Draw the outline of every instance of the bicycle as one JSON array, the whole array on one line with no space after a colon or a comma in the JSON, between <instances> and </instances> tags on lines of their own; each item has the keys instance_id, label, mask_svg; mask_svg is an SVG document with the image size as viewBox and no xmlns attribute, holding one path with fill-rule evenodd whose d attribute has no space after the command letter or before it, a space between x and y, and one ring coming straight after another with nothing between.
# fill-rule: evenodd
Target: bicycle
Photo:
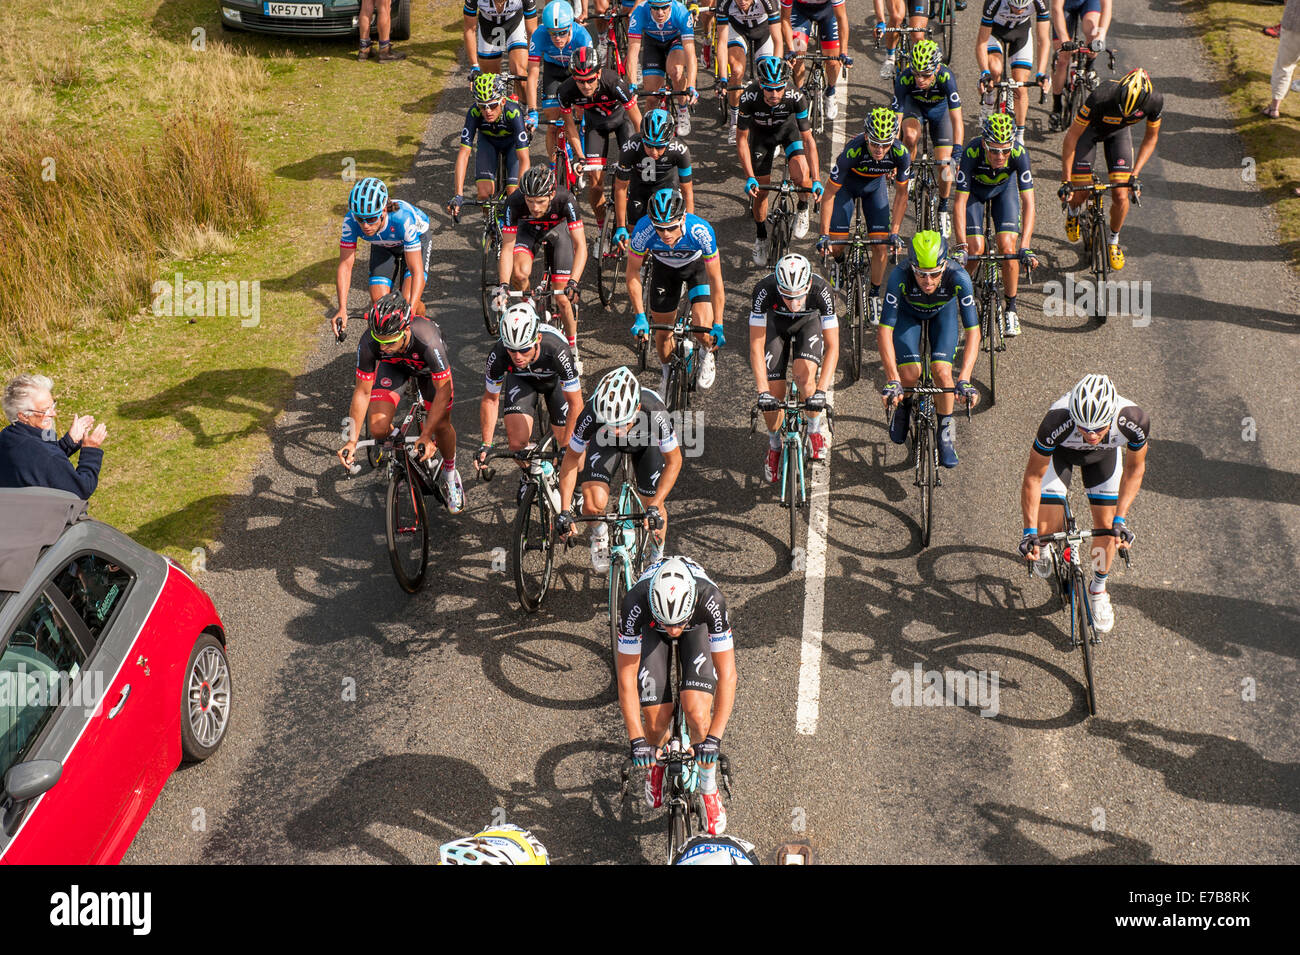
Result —
<instances>
[{"instance_id":1,"label":"bicycle","mask_svg":"<svg viewBox=\"0 0 1300 955\"><path fill-rule=\"evenodd\" d=\"M1066 54L1071 55L1063 92L1061 109L1049 115L1049 131L1057 132L1066 130L1090 93L1099 87L1101 80L1094 68L1095 55L1103 51L1100 40L1087 44L1075 39L1063 43L1057 55ZM1116 49L1106 49L1109 71L1113 73L1115 69Z\"/></svg>"},{"instance_id":2,"label":"bicycle","mask_svg":"<svg viewBox=\"0 0 1300 955\"><path fill-rule=\"evenodd\" d=\"M602 15L592 15L593 19L606 20L608 24L604 36L604 66L617 72L620 77L627 77L626 65L628 40L627 33L627 23L632 14L628 12L615 12L612 8Z\"/></svg>"},{"instance_id":3,"label":"bicycle","mask_svg":"<svg viewBox=\"0 0 1300 955\"><path fill-rule=\"evenodd\" d=\"M1070 614L1070 652L1080 646L1082 651L1088 711L1091 717L1097 714L1095 679L1093 669L1093 648L1101 644L1093 619L1083 564L1080 554L1083 542L1092 538L1118 536L1113 528L1094 529L1090 531L1080 531L1070 510L1068 498L1063 501L1066 530L1052 534L1038 536L1039 546L1048 548L1051 553L1054 577L1063 609L1068 606ZM1126 569L1131 569L1131 559L1126 547L1117 549L1124 561ZM1032 566L1026 565L1027 574L1032 574Z\"/></svg>"},{"instance_id":4,"label":"bicycle","mask_svg":"<svg viewBox=\"0 0 1300 955\"><path fill-rule=\"evenodd\" d=\"M914 460L914 486L919 489L918 512L923 547L929 547L932 532L934 490L943 484L939 474L937 417L933 397L938 394L955 393L957 388L942 388L934 385L929 359L930 349L928 322L922 322L920 343L921 377L916 387L902 389L904 394L914 396L908 433L911 440ZM888 421L892 426L893 415L899 412L896 407L890 410ZM966 417L970 419L971 407L966 403Z\"/></svg>"},{"instance_id":5,"label":"bicycle","mask_svg":"<svg viewBox=\"0 0 1300 955\"><path fill-rule=\"evenodd\" d=\"M859 198L855 198L854 226L842 262L831 261L828 268L833 288L844 292L848 308L848 321L840 326L848 332L845 344L849 359L849 375L852 382L860 380L868 324L874 327L879 323L878 307L879 299L870 299L868 295L870 280L870 260L868 249L873 245L889 245L889 237L869 238ZM897 263L898 248L891 246L889 250L890 264ZM842 280L845 275L848 279L846 287Z\"/></svg>"},{"instance_id":6,"label":"bicycle","mask_svg":"<svg viewBox=\"0 0 1300 955\"><path fill-rule=\"evenodd\" d=\"M978 266L972 275L976 296L976 308L980 317L981 337L981 349L989 354L989 406L996 404L996 370L998 353L1005 351L1005 308L1001 262L1019 259L1019 253L987 253L967 255L967 264L974 262ZM997 247L991 217L986 214L984 224L984 247L991 250ZM1022 282L1032 283L1032 269L1028 268Z\"/></svg>"},{"instance_id":7,"label":"bicycle","mask_svg":"<svg viewBox=\"0 0 1300 955\"><path fill-rule=\"evenodd\" d=\"M826 86L826 79L824 63L829 61L840 62L844 67L845 75L841 78L845 83L849 82L847 74L853 63L852 57L842 54L834 56L827 56L819 54L805 53L789 57L792 63L801 60L809 64L808 72L801 90L809 98L809 107L812 112L811 120L814 133L819 135L823 133L825 128L825 110L824 93ZM813 31L820 36L820 30Z\"/></svg>"},{"instance_id":8,"label":"bicycle","mask_svg":"<svg viewBox=\"0 0 1300 955\"><path fill-rule=\"evenodd\" d=\"M612 173L606 175L605 194L605 216L599 235L598 254L596 258L598 292L602 307L609 308L626 270L626 250L621 244L614 242L613 236L617 229L614 197L615 177ZM635 229L635 223L628 223L631 228Z\"/></svg>"},{"instance_id":9,"label":"bicycle","mask_svg":"<svg viewBox=\"0 0 1300 955\"><path fill-rule=\"evenodd\" d=\"M649 326L651 331L667 331L672 333L674 342L668 365L667 394L663 396L669 412L685 412L689 407L691 394L697 389L700 362L694 357L700 349L699 343L692 338L692 333L711 334L712 328L690 323L690 301L680 302L675 323L654 323ZM644 337L638 341L639 365L641 371L647 367L650 338Z\"/></svg>"},{"instance_id":10,"label":"bicycle","mask_svg":"<svg viewBox=\"0 0 1300 955\"><path fill-rule=\"evenodd\" d=\"M662 108L669 112L673 130L677 130L681 110L686 109L688 117L694 109L688 104L683 105L678 100L689 99L691 94L687 91L677 91L665 86L655 91L640 90L639 95L651 98L657 98L663 101Z\"/></svg>"},{"instance_id":11,"label":"bicycle","mask_svg":"<svg viewBox=\"0 0 1300 955\"><path fill-rule=\"evenodd\" d=\"M699 771L693 751L685 711L681 703L682 664L678 639L669 640L669 672L673 681L672 696L674 703L670 736L657 755L657 761L665 766L663 782L663 806L668 809L668 840L666 860L671 863L678 850L691 836L708 831L707 813L702 794L698 792ZM717 772L720 788L729 801L731 796L731 770L728 757L719 753ZM628 758L622 769L620 798L625 804L631 791L630 780L632 762Z\"/></svg>"},{"instance_id":12,"label":"bicycle","mask_svg":"<svg viewBox=\"0 0 1300 955\"><path fill-rule=\"evenodd\" d=\"M1094 284L1094 297L1093 314L1099 325L1107 321L1107 282L1110 269L1109 252L1107 245L1108 225L1105 214L1103 196L1106 191L1116 188L1132 188L1132 183L1100 183L1094 177L1092 183L1086 186L1072 186L1072 191L1089 193L1086 205L1086 221L1080 224L1084 246L1084 258L1088 261ZM1132 191L1134 205L1141 205L1137 192ZM1062 202L1062 209L1068 212L1068 202Z\"/></svg>"},{"instance_id":13,"label":"bicycle","mask_svg":"<svg viewBox=\"0 0 1300 955\"><path fill-rule=\"evenodd\" d=\"M955 27L956 11L953 0L931 0L930 13L930 20L938 20L938 32L942 39L941 44L943 51L943 62L951 65L953 52L955 47Z\"/></svg>"},{"instance_id":14,"label":"bicycle","mask_svg":"<svg viewBox=\"0 0 1300 955\"><path fill-rule=\"evenodd\" d=\"M893 51L896 63L906 64L910 63L913 44L912 34L920 33L927 37L931 34L932 29L928 24L923 28L907 26L897 27L888 27L874 30L873 49L878 52L881 48L881 43L888 34L899 34L899 42Z\"/></svg>"},{"instance_id":15,"label":"bicycle","mask_svg":"<svg viewBox=\"0 0 1300 955\"><path fill-rule=\"evenodd\" d=\"M928 132L928 124L922 119L918 152L918 158L912 162L913 178L911 194L918 231L940 231L939 203L940 197L940 185L936 170L942 168L944 181L950 182L953 176L954 158L938 159L932 158Z\"/></svg>"},{"instance_id":16,"label":"bicycle","mask_svg":"<svg viewBox=\"0 0 1300 955\"><path fill-rule=\"evenodd\" d=\"M1038 86L1034 81L1019 81L1003 78L997 82L988 84L988 89L980 97L980 122L993 113L1000 112L1015 118L1013 90ZM1046 102L1047 92L1046 87L1040 87L1040 104Z\"/></svg>"},{"instance_id":17,"label":"bicycle","mask_svg":"<svg viewBox=\"0 0 1300 955\"><path fill-rule=\"evenodd\" d=\"M409 379L406 391L411 405L404 419L382 440L367 438L357 442L356 448L383 447L382 461L386 463L387 490L385 507L386 539L391 565L399 585L408 593L416 593L422 586L427 568L430 530L424 495L432 493L445 507L446 499L437 477L443 460L440 451L426 464L418 463L416 459L423 455L424 445L419 443L419 435L426 417L423 400L415 379ZM355 463L348 469L353 476L360 471L361 465ZM396 453L400 446L406 453Z\"/></svg>"},{"instance_id":18,"label":"bicycle","mask_svg":"<svg viewBox=\"0 0 1300 955\"><path fill-rule=\"evenodd\" d=\"M483 200L465 199L461 206L478 206L483 208L484 213L483 230L480 243L481 249L481 285L480 300L485 327L489 336L496 337L499 330L499 315L491 307L492 294L498 283L498 264L501 256L502 234L500 221L501 211L508 197L501 190ZM453 214L453 224L458 225L461 217L458 212Z\"/></svg>"},{"instance_id":19,"label":"bicycle","mask_svg":"<svg viewBox=\"0 0 1300 955\"><path fill-rule=\"evenodd\" d=\"M530 613L538 611L549 590L555 560L555 516L564 509L559 497L558 475L554 464L563 457L563 449L556 449L554 436L548 433L550 424L544 424L542 441L518 451L495 449L488 451L487 459L510 458L527 464L523 493L519 499L511 533L511 557L512 571L521 608ZM491 481L495 475L495 469L485 468L479 472L480 481ZM544 415L546 404L544 398L539 404L539 422Z\"/></svg>"},{"instance_id":20,"label":"bicycle","mask_svg":"<svg viewBox=\"0 0 1300 955\"><path fill-rule=\"evenodd\" d=\"M779 490L781 507L789 509L790 552L792 565L795 561L798 547L799 512L808 506L808 475L810 455L806 417L807 403L800 398L797 382L790 380L786 396L777 406L784 414L781 426L781 449L779 469ZM755 403L750 412L751 434L756 432L761 405ZM792 335L807 322L821 319L813 313L793 325L790 330ZM828 404L824 411L826 420L824 426L829 430L833 430L833 410Z\"/></svg>"},{"instance_id":21,"label":"bicycle","mask_svg":"<svg viewBox=\"0 0 1300 955\"><path fill-rule=\"evenodd\" d=\"M811 194L812 188L797 186L789 177L788 167L781 183L777 185L760 183L757 187L759 192L777 192L777 198L772 204L767 217L767 225L769 237L768 267L775 267L776 263L788 250L794 227L794 220L797 213L793 196L797 194Z\"/></svg>"},{"instance_id":22,"label":"bicycle","mask_svg":"<svg viewBox=\"0 0 1300 955\"><path fill-rule=\"evenodd\" d=\"M582 165L581 158L574 155L565 130L564 120L539 120L538 128L549 126L557 128L556 144L552 159L552 163L555 173L557 188L569 191L575 198L576 203L579 191L586 185L581 173L577 171ZM579 142L582 142L585 117L578 124Z\"/></svg>"}]
</instances>

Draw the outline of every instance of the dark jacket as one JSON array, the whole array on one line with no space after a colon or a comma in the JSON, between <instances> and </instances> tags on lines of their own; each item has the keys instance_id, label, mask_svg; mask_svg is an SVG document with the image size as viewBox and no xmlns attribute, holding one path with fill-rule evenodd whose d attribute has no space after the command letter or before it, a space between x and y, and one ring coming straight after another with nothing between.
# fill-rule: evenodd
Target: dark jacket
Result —
<instances>
[{"instance_id":1,"label":"dark jacket","mask_svg":"<svg viewBox=\"0 0 1300 955\"><path fill-rule=\"evenodd\" d=\"M60 489L74 493L87 500L96 489L103 456L102 449L85 447L73 441L67 433L58 443L42 440L42 430L18 421L0 431L0 488L41 487ZM75 469L69 458L80 448L79 464Z\"/></svg>"}]
</instances>

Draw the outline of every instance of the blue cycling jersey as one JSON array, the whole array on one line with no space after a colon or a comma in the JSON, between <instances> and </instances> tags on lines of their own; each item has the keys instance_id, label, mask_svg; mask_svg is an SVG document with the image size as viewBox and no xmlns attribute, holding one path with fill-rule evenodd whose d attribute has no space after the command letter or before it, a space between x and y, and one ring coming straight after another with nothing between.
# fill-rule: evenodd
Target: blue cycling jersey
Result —
<instances>
[{"instance_id":1,"label":"blue cycling jersey","mask_svg":"<svg viewBox=\"0 0 1300 955\"><path fill-rule=\"evenodd\" d=\"M631 251L640 256L649 255L668 267L680 268L699 260L707 261L718 256L718 248L715 231L707 221L693 214L686 214L683 225L683 235L675 245L669 245L657 233L649 216L643 216L637 224L630 242Z\"/></svg>"},{"instance_id":2,"label":"blue cycling jersey","mask_svg":"<svg viewBox=\"0 0 1300 955\"><path fill-rule=\"evenodd\" d=\"M374 236L367 236L351 212L346 215L343 221L340 243L340 248L355 249L359 238L378 246L389 247L400 247L405 251L418 251L421 247L421 238L429 229L430 221L426 213L402 200L396 200L398 210L386 214L382 227Z\"/></svg>"},{"instance_id":3,"label":"blue cycling jersey","mask_svg":"<svg viewBox=\"0 0 1300 955\"><path fill-rule=\"evenodd\" d=\"M644 3L635 9L628 22L628 39L643 37L659 44L666 44L685 38L693 39L694 29L689 12L679 0L672 0L670 15L665 23L661 25L655 22L651 15L649 2Z\"/></svg>"},{"instance_id":4,"label":"blue cycling jersey","mask_svg":"<svg viewBox=\"0 0 1300 955\"><path fill-rule=\"evenodd\" d=\"M910 265L904 261L892 269L883 288L884 300L880 322L881 327L893 328L901 316L907 316L917 321L927 321L955 301L961 325L965 330L979 326L972 281L967 271L954 261L949 260L943 276L935 290L928 294L921 290Z\"/></svg>"},{"instance_id":5,"label":"blue cycling jersey","mask_svg":"<svg viewBox=\"0 0 1300 955\"><path fill-rule=\"evenodd\" d=\"M531 62L542 61L563 68L567 72L572 55L581 47L593 47L592 39L586 28L575 22L572 27L568 42L561 48L556 47L548 30L540 27L534 31L529 42L529 58Z\"/></svg>"}]
</instances>

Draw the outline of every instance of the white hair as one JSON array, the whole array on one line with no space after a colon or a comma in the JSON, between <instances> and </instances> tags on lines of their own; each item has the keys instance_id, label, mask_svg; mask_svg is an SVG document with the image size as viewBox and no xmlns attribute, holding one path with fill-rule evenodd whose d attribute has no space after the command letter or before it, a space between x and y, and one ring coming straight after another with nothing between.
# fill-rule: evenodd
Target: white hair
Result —
<instances>
[{"instance_id":1,"label":"white hair","mask_svg":"<svg viewBox=\"0 0 1300 955\"><path fill-rule=\"evenodd\" d=\"M37 374L23 374L9 381L5 387L2 402L4 415L11 422L17 422L19 415L32 410L32 401L44 393L52 393L53 381L48 377Z\"/></svg>"}]
</instances>

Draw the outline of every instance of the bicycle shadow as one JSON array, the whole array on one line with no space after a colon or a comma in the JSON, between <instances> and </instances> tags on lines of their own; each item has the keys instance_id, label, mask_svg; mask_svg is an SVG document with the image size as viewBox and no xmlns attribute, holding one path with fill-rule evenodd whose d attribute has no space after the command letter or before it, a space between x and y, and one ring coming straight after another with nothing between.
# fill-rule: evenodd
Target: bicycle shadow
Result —
<instances>
[{"instance_id":1,"label":"bicycle shadow","mask_svg":"<svg viewBox=\"0 0 1300 955\"><path fill-rule=\"evenodd\" d=\"M1117 864L1159 864L1150 845L1140 840L1103 829L1062 821L1023 807L1003 803L986 802L975 804L975 812L994 828L982 841L982 850L995 861L1006 864L1035 865L1066 864L1080 865ZM1029 825L1053 828L1075 836L1083 836L1098 844L1097 849L1066 857L1057 855L1022 829Z\"/></svg>"},{"instance_id":2,"label":"bicycle shadow","mask_svg":"<svg viewBox=\"0 0 1300 955\"><path fill-rule=\"evenodd\" d=\"M266 430L275 418L275 411L293 380L287 372L274 368L221 369L204 372L146 399L123 402L116 409L118 415L127 420L142 421L174 420L191 433L196 447L209 448ZM197 412L201 408L209 418L219 416L247 419L247 424L229 431L209 433ZM254 383L260 383L257 389L249 387Z\"/></svg>"}]
</instances>

